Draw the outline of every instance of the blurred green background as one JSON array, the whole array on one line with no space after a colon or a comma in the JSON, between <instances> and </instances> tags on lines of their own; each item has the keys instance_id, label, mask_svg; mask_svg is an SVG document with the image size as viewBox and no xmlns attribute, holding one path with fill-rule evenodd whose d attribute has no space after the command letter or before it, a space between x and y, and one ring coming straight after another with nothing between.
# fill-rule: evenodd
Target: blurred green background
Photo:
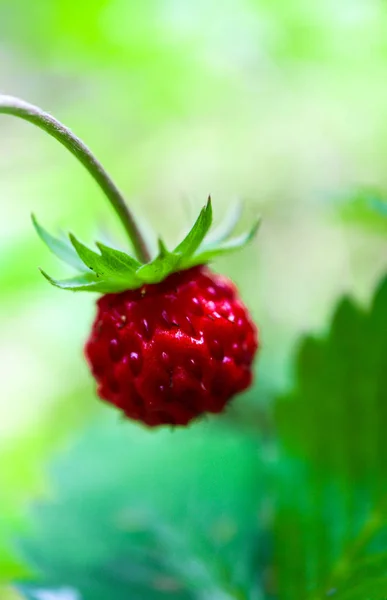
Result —
<instances>
[{"instance_id":1,"label":"blurred green background","mask_svg":"<svg viewBox=\"0 0 387 600\"><path fill-rule=\"evenodd\" d=\"M221 2L198 0L99 0L79 2L72 0L1 0L0 5L0 92L20 96L54 114L87 142L121 188L131 206L172 243L187 226L211 193L215 215L221 216L236 197L245 201L245 224L258 212L264 223L255 244L239 254L217 262L213 267L235 279L260 328L262 346L255 389L235 401L227 416L192 426L187 438L204 470L216 469L223 463L211 446L233 437L242 459L235 467L242 495L255 489L259 479L253 463L260 443L242 430L258 428L253 419L291 381L290 354L301 333L323 329L338 297L345 291L367 304L386 263L386 228L382 217L374 216L355 190L387 188L387 8L380 0L230 0ZM96 235L121 236L121 228L103 196L84 169L56 142L30 125L2 115L0 121L1 268L0 273L0 544L0 581L17 575L23 569L8 549L27 526L30 504L53 493L47 466L54 455L74 452L75 439L86 438L89 423L108 421L109 434L130 445L123 456L128 508L141 502L142 476L135 463L142 457L151 475L173 466L176 479L185 468L183 451L177 460L174 451L185 446L183 433L146 431L123 423L113 411L98 402L81 352L94 312L94 296L59 292L48 286L37 270L38 265L59 276L61 270L33 232L28 214L33 210L44 225L73 231L89 243ZM210 498L218 481L199 473L180 493L193 499L205 485ZM110 463L101 465L97 443L87 471L93 481ZM156 475L146 497L158 505L167 497ZM245 456L242 444L252 444Z\"/></svg>"}]
</instances>

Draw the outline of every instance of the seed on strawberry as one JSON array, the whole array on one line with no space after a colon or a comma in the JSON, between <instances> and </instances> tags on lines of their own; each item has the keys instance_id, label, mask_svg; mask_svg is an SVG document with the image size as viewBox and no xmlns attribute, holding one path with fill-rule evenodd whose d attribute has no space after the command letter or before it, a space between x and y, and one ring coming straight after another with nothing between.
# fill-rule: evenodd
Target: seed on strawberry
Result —
<instances>
[{"instance_id":1,"label":"seed on strawberry","mask_svg":"<svg viewBox=\"0 0 387 600\"><path fill-rule=\"evenodd\" d=\"M85 351L92 373L96 380L100 397L119 408L127 417L152 427L165 424L185 425L203 413L220 413L233 396L250 386L252 378L252 362L258 346L257 331L234 285L227 279L211 272L205 265L215 257L243 247L253 238L258 228L258 220L249 232L230 239L239 216L239 207L232 211L218 228L211 232L212 210L210 199L184 239L170 252L160 239L158 253L153 257L132 214L115 184L85 144L55 118L36 107L16 98L0 95L0 111L30 121L58 140L80 160L103 190L120 218L134 249L135 257L97 242L98 252L87 247L71 234L69 240L56 238L42 228L33 216L33 222L38 235L56 256L77 270L78 274L68 280L55 280L42 271L50 283L62 289L102 293L98 302L97 314Z\"/></svg>"},{"instance_id":2,"label":"seed on strawberry","mask_svg":"<svg viewBox=\"0 0 387 600\"><path fill-rule=\"evenodd\" d=\"M98 384L98 393L105 400L121 409L127 417L152 426L165 424L184 425L206 412L217 413L222 411L230 398L248 387L252 378L251 364L257 348L256 329L249 317L247 310L238 298L233 285L202 265L170 275L161 283L145 285L142 289L104 295L98 302L97 314L90 337L85 348L85 353ZM226 301L228 309L228 318L220 315Z\"/></svg>"}]
</instances>

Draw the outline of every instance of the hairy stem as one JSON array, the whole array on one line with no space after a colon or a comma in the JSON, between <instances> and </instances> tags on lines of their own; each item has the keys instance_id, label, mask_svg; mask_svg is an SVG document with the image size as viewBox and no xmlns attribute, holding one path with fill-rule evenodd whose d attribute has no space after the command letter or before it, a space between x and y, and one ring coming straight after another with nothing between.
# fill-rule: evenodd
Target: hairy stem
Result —
<instances>
[{"instance_id":1,"label":"hairy stem","mask_svg":"<svg viewBox=\"0 0 387 600\"><path fill-rule=\"evenodd\" d=\"M0 94L0 113L9 114L30 122L42 129L57 140L71 152L86 168L104 192L118 215L133 245L137 258L142 261L147 262L150 258L150 253L133 215L127 205L121 193L103 167L90 150L72 131L49 114L37 107L17 98Z\"/></svg>"}]
</instances>

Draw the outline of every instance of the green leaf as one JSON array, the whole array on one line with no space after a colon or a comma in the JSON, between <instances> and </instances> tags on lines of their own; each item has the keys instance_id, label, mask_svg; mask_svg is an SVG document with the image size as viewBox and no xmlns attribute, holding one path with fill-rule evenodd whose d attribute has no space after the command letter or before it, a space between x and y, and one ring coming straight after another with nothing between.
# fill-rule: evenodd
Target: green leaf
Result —
<instances>
[{"instance_id":1,"label":"green leaf","mask_svg":"<svg viewBox=\"0 0 387 600\"><path fill-rule=\"evenodd\" d=\"M74 235L70 233L69 238L79 257L87 267L97 275L101 277L111 274L111 271L106 263L100 255L88 248L76 239Z\"/></svg>"},{"instance_id":2,"label":"green leaf","mask_svg":"<svg viewBox=\"0 0 387 600\"><path fill-rule=\"evenodd\" d=\"M365 558L358 560L354 559L350 556L346 558L351 560L351 564L347 565L348 569L347 576L343 582L338 582L336 587L331 589L334 590L333 598L340 600L364 600L364 598L371 598L374 600L383 600L386 598L387 582L387 556L386 552L380 552L371 557ZM384 519L387 515L385 512Z\"/></svg>"},{"instance_id":3,"label":"green leaf","mask_svg":"<svg viewBox=\"0 0 387 600\"><path fill-rule=\"evenodd\" d=\"M135 271L142 265L138 261L126 253L108 246L100 242L95 242L100 251L102 256L108 263L115 272L121 270L125 273L128 271Z\"/></svg>"},{"instance_id":4,"label":"green leaf","mask_svg":"<svg viewBox=\"0 0 387 600\"><path fill-rule=\"evenodd\" d=\"M321 600L331 597L340 600L382 600L386 597L387 553L387 448L384 440L387 427L386 377L387 371L387 279L383 279L368 311L358 307L351 299L345 298L337 306L328 335L322 338L308 336L301 344L297 355L294 387L291 393L279 398L276 404L276 423L281 442L278 460L281 468L277 484L275 527L276 567L279 597L284 600L300 599Z\"/></svg>"},{"instance_id":5,"label":"green leaf","mask_svg":"<svg viewBox=\"0 0 387 600\"><path fill-rule=\"evenodd\" d=\"M256 514L264 496L262 488L262 469L255 438L206 423L199 424L190 430L149 432L133 425L120 423L105 410L99 423L87 429L67 453L57 459L51 469L53 492L50 499L34 509L33 528L20 544L25 556L40 574L37 581L20 585L29 599L36 587L56 590L65 587L76 590L82 600L160 600L168 598L179 600L259 598L259 579L250 557L255 555L260 539Z\"/></svg>"},{"instance_id":6,"label":"green leaf","mask_svg":"<svg viewBox=\"0 0 387 600\"><path fill-rule=\"evenodd\" d=\"M70 240L80 258L90 270L96 274L100 281L115 280L113 281L123 282L123 285L118 287L123 289L140 285L139 281L135 274L135 270L140 264L129 256L124 253L100 244L101 254L95 252L77 240L75 236L70 233Z\"/></svg>"},{"instance_id":7,"label":"green leaf","mask_svg":"<svg viewBox=\"0 0 387 600\"><path fill-rule=\"evenodd\" d=\"M36 231L41 239L58 258L69 265L79 270L85 271L85 266L73 248L67 240L62 240L54 237L41 226L33 214L31 218Z\"/></svg>"},{"instance_id":8,"label":"green leaf","mask_svg":"<svg viewBox=\"0 0 387 600\"><path fill-rule=\"evenodd\" d=\"M109 279L106 281L100 280L98 276L91 273L87 273L64 280L58 280L54 279L41 269L40 270L43 275L52 285L61 289L73 291L84 291L102 293L108 293L124 291L127 287L125 281L114 281L113 279Z\"/></svg>"},{"instance_id":9,"label":"green leaf","mask_svg":"<svg viewBox=\"0 0 387 600\"><path fill-rule=\"evenodd\" d=\"M191 256L197 249L199 247L210 228L212 223L212 209L211 198L209 198L207 204L201 211L195 223L190 231L180 244L174 249L174 253L186 257Z\"/></svg>"},{"instance_id":10,"label":"green leaf","mask_svg":"<svg viewBox=\"0 0 387 600\"><path fill-rule=\"evenodd\" d=\"M384 386L387 369L387 331L385 325L385 318L387 307L387 278L377 289L370 312L357 307L351 299L343 299L336 308L328 338L319 340L308 336L301 344L296 363L296 385L292 393L277 402L277 415L279 431L284 441L291 449L309 457L317 463L335 472L350 472L358 477L370 475L370 468L379 476L387 462L387 447L375 445L375 437L382 435L383 422L387 420L387 405L384 401ZM350 425L356 433L356 437L346 438ZM329 424L329 444L327 444L327 434L321 423Z\"/></svg>"}]
</instances>

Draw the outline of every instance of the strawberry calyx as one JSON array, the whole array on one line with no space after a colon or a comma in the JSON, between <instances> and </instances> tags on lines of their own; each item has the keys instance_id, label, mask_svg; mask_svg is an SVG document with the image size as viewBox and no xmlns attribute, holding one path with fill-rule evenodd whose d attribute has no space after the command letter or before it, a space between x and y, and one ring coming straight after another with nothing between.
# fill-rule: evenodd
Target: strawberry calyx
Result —
<instances>
[{"instance_id":1,"label":"strawberry calyx","mask_svg":"<svg viewBox=\"0 0 387 600\"><path fill-rule=\"evenodd\" d=\"M82 243L71 233L68 238L58 238L52 235L39 224L36 218L32 216L33 223L40 238L57 257L75 269L78 273L70 279L56 280L41 269L43 276L54 286L73 291L86 291L102 293L114 293L139 288L146 284L159 283L173 273L189 269L194 266L207 263L217 256L225 254L245 246L256 234L259 224L258 218L248 232L235 237L230 237L239 219L240 207L235 207L218 227L211 232L212 218L212 209L210 197L187 235L172 251L168 249L162 239L158 239L158 252L153 256L132 211L128 207L122 194L107 172L85 143L66 126L50 114L37 107L16 97L0 94L0 113L7 114L24 120L40 128L70 151L87 170L104 193L120 220L131 242L134 256L117 249L98 242L96 244L98 251L92 249Z\"/></svg>"},{"instance_id":2,"label":"strawberry calyx","mask_svg":"<svg viewBox=\"0 0 387 600\"><path fill-rule=\"evenodd\" d=\"M160 237L158 241L158 252L148 261L140 261L127 253L96 241L97 251L83 244L71 233L68 238L55 238L41 226L33 214L32 218L33 224L40 238L56 257L77 270L77 275L68 279L59 280L53 278L41 269L42 274L53 285L59 288L72 291L84 291L102 293L114 293L139 288L146 284L159 283L175 272L182 271L198 265L207 263L217 257L242 248L252 240L258 231L260 220L256 220L250 230L237 236L231 237L240 215L240 206L233 207L220 225L211 231L212 219L212 205L210 197L192 227L182 240L173 250L169 250Z\"/></svg>"}]
</instances>

